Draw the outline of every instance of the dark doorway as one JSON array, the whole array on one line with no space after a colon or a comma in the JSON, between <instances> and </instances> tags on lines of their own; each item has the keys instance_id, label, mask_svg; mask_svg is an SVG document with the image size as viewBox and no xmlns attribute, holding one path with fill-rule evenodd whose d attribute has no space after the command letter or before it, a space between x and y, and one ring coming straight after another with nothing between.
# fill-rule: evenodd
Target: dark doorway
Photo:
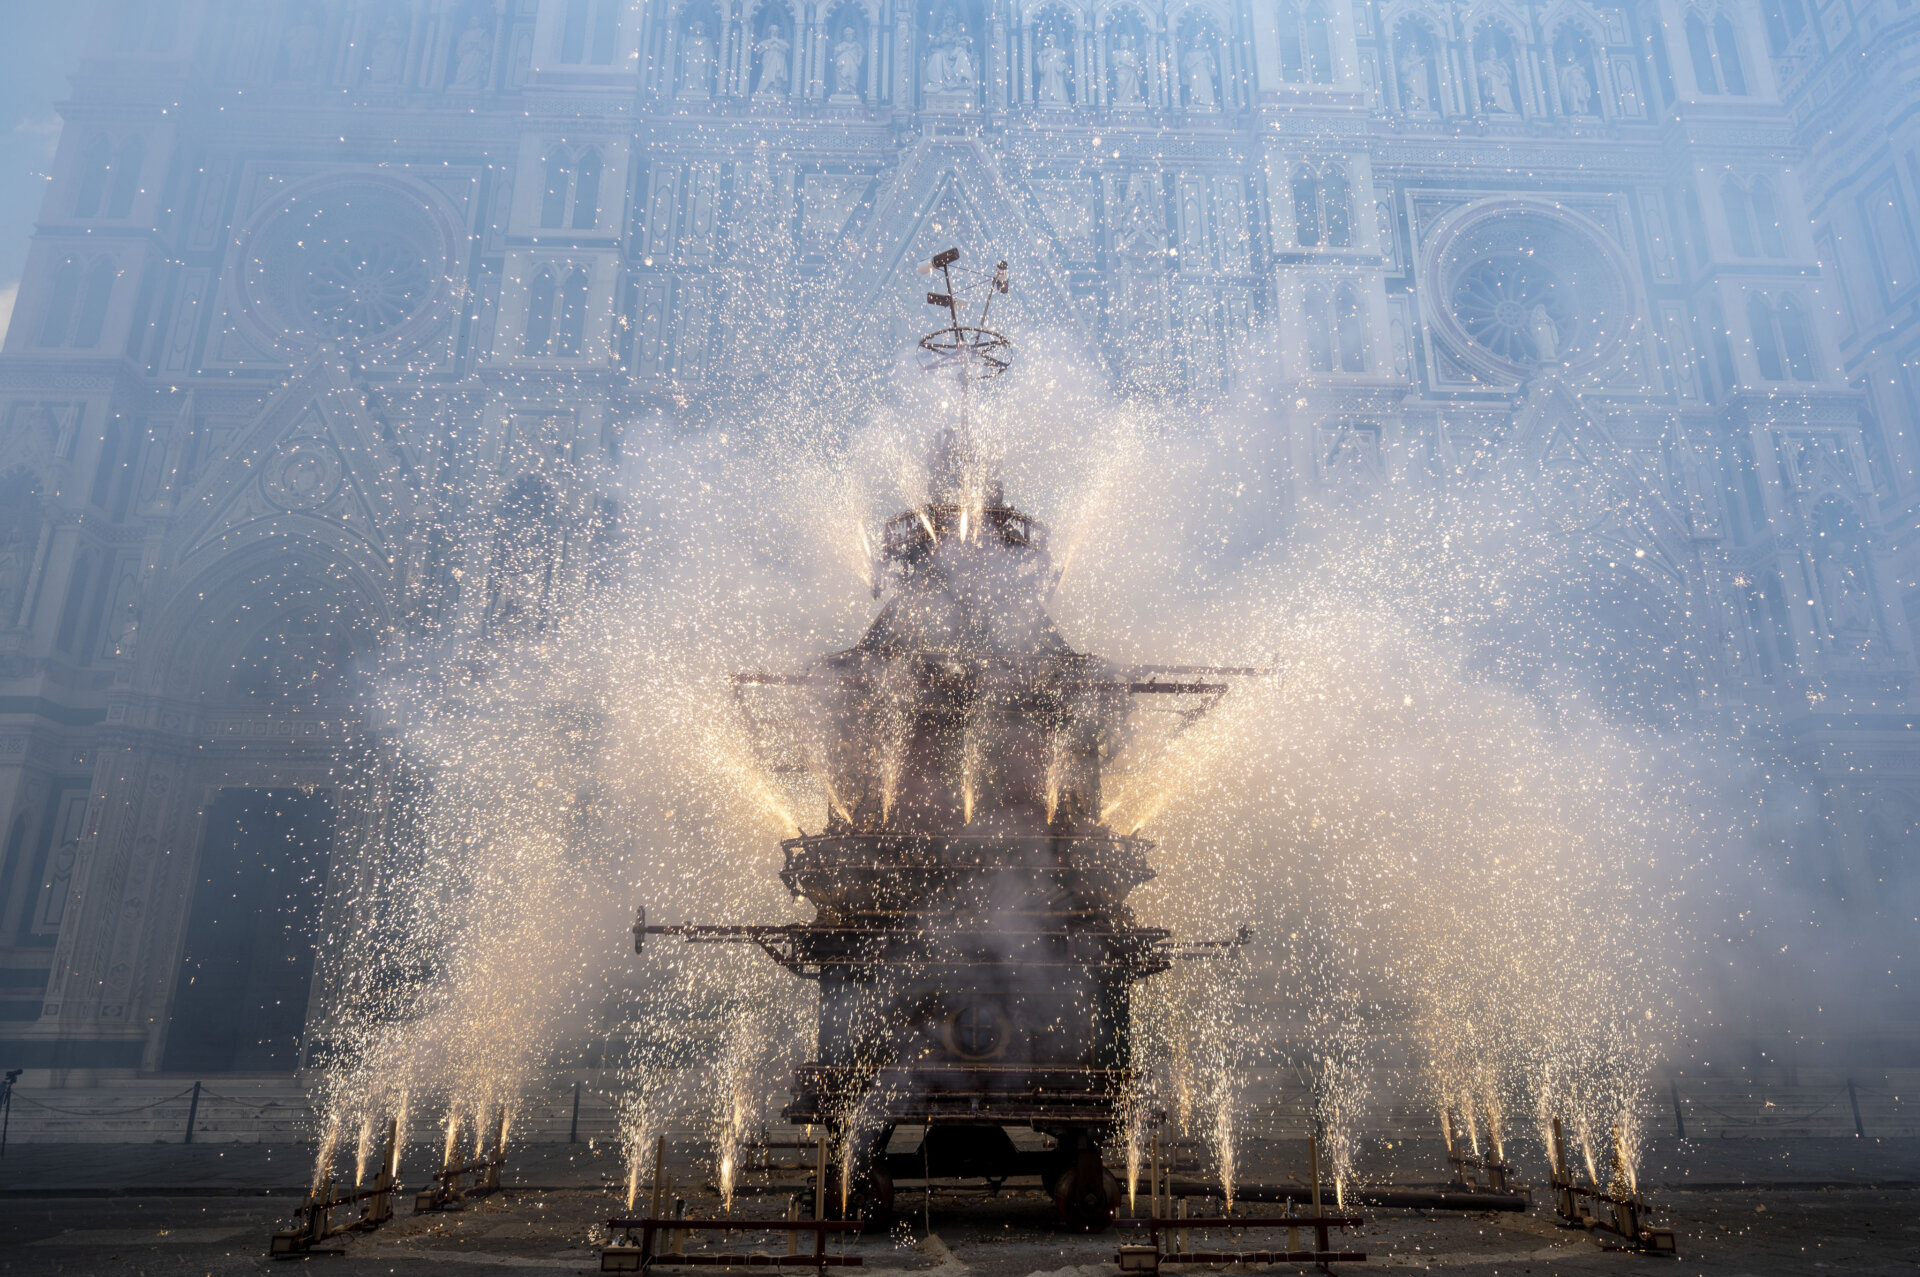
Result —
<instances>
[{"instance_id":1,"label":"dark doorway","mask_svg":"<svg viewBox=\"0 0 1920 1277\"><path fill-rule=\"evenodd\" d=\"M195 884L182 967L176 983L163 1067L168 1072L294 1072L306 1015L317 917L335 819L331 794L290 789L229 789L220 791L209 809Z\"/></svg>"}]
</instances>

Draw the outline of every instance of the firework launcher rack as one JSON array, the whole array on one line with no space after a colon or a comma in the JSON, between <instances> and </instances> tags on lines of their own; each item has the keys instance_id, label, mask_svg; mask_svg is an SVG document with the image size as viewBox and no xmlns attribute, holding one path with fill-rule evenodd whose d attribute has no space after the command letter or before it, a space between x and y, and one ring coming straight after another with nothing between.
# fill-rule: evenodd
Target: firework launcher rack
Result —
<instances>
[{"instance_id":1,"label":"firework launcher rack","mask_svg":"<svg viewBox=\"0 0 1920 1277\"><path fill-rule=\"evenodd\" d=\"M268 1254L277 1257L290 1257L312 1253L327 1240L351 1232L372 1231L393 1219L392 1195L398 1190L396 1176L398 1152L397 1120L389 1119L380 1165L372 1183L368 1187L337 1192L330 1172L309 1192L296 1212L297 1227L272 1234ZM334 1212L358 1204L361 1208L358 1218L344 1223L334 1224Z\"/></svg>"},{"instance_id":2,"label":"firework launcher rack","mask_svg":"<svg viewBox=\"0 0 1920 1277\"><path fill-rule=\"evenodd\" d=\"M1626 1180L1623 1135L1617 1127L1612 1133L1614 1170L1612 1190L1603 1190L1596 1184L1578 1184L1571 1171L1560 1119L1553 1119L1552 1182L1556 1214L1566 1227L1586 1229L1602 1248L1678 1257L1677 1242L1673 1230L1651 1226L1654 1208L1634 1185L1621 1193L1618 1186Z\"/></svg>"},{"instance_id":3,"label":"firework launcher rack","mask_svg":"<svg viewBox=\"0 0 1920 1277\"><path fill-rule=\"evenodd\" d=\"M785 1219L687 1219L684 1199L672 1199L672 1216L664 1214L673 1189L666 1172L664 1135L655 1138L650 1209L646 1216L612 1218L605 1223L614 1240L600 1252L601 1272L640 1272L667 1267L746 1267L813 1268L821 1275L828 1268L863 1266L862 1256L830 1253L826 1245L830 1233L844 1236L861 1232L862 1222L856 1219L827 1219L828 1153L826 1141L782 1143L779 1148L813 1148L817 1156L815 1186L810 1200L812 1219L802 1219L804 1197L790 1199ZM727 1253L687 1251L687 1240L691 1233L716 1231L786 1233L787 1241L784 1255L758 1251ZM799 1239L810 1232L813 1241L808 1252L800 1250ZM663 1238L668 1242L664 1250L658 1246Z\"/></svg>"},{"instance_id":4,"label":"firework launcher rack","mask_svg":"<svg viewBox=\"0 0 1920 1277\"><path fill-rule=\"evenodd\" d=\"M1334 1250L1329 1230L1361 1227L1366 1221L1358 1216L1323 1212L1321 1163L1318 1137L1309 1137L1308 1213L1295 1215L1291 1197L1281 1196L1283 1214L1264 1216L1193 1216L1184 1197L1174 1199L1176 1181L1163 1172L1157 1136L1149 1158L1149 1216L1117 1220L1119 1227L1147 1230L1146 1244L1121 1245L1114 1256L1121 1273L1158 1274L1165 1264L1229 1265L1278 1263L1313 1264L1325 1269L1334 1262L1365 1262L1364 1250ZM1285 1249L1194 1249L1191 1235L1194 1230L1287 1230ZM1302 1231L1310 1232L1311 1246L1302 1247ZM1166 1248L1170 1236L1174 1248Z\"/></svg>"},{"instance_id":5,"label":"firework launcher rack","mask_svg":"<svg viewBox=\"0 0 1920 1277\"><path fill-rule=\"evenodd\" d=\"M1481 1154L1474 1145L1463 1146L1458 1137L1452 1114L1443 1110L1441 1117L1441 1126L1454 1186L1467 1191L1509 1192L1508 1177L1511 1167L1505 1162L1502 1144L1495 1130L1489 1127L1487 1151Z\"/></svg>"},{"instance_id":6,"label":"firework launcher rack","mask_svg":"<svg viewBox=\"0 0 1920 1277\"><path fill-rule=\"evenodd\" d=\"M484 1156L478 1154L470 1161L462 1161L456 1143L449 1146L441 1169L433 1175L434 1185L416 1195L414 1206L415 1213L459 1210L466 1201L486 1196L499 1191L501 1170L504 1166L507 1115L503 1108L497 1119L491 1140L487 1142L492 1151Z\"/></svg>"}]
</instances>

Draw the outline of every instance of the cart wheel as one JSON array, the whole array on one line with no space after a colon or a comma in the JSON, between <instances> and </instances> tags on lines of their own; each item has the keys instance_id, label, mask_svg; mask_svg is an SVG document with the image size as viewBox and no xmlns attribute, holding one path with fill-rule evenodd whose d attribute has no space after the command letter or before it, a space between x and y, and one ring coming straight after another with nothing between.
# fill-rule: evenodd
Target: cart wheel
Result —
<instances>
[{"instance_id":1,"label":"cart wheel","mask_svg":"<svg viewBox=\"0 0 1920 1277\"><path fill-rule=\"evenodd\" d=\"M1111 1225L1121 1192L1119 1181L1103 1166L1097 1149L1084 1149L1076 1161L1054 1180L1052 1193L1062 1221L1069 1229L1088 1232L1104 1231Z\"/></svg>"},{"instance_id":2,"label":"cart wheel","mask_svg":"<svg viewBox=\"0 0 1920 1277\"><path fill-rule=\"evenodd\" d=\"M850 1214L861 1219L863 1224L861 1231L863 1235L880 1235L890 1233L896 1221L894 1206L894 1186L892 1176L876 1164L859 1183L850 1198L848 1206Z\"/></svg>"}]
</instances>

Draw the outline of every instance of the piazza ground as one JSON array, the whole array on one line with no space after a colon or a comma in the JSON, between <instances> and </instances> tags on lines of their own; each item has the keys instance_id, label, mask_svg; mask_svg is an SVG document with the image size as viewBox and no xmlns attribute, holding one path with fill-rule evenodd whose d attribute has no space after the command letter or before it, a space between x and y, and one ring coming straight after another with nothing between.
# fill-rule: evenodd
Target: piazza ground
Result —
<instances>
[{"instance_id":1,"label":"piazza ground","mask_svg":"<svg viewBox=\"0 0 1920 1277\"><path fill-rule=\"evenodd\" d=\"M491 1274L514 1270L597 1272L602 1220L619 1208L611 1180L618 1167L613 1150L583 1144L530 1145L511 1156L504 1191L457 1212L416 1216L405 1199L388 1227L328 1243L341 1252L278 1262L265 1256L268 1235L288 1222L310 1162L307 1146L246 1144L13 1145L0 1163L0 1275L137 1273L157 1277L317 1269L344 1277L392 1273ZM1344 1243L1369 1253L1367 1263L1336 1266L1340 1271L1427 1271L1538 1276L1654 1271L1691 1274L1920 1273L1920 1139L1907 1139L1663 1141L1649 1151L1646 1177L1681 1245L1679 1261L1604 1252L1585 1234L1560 1227L1542 1200L1528 1213L1478 1214L1373 1210ZM938 1277L1102 1277L1113 1272L1117 1234L1065 1235L1053 1226L1051 1204L1035 1190L1009 1186L993 1198L980 1191L901 1192L904 1223L894 1236L863 1239L851 1247L869 1273L920 1273ZM1438 1182L1435 1149L1374 1149L1371 1169L1405 1183ZM1244 1154L1249 1179L1284 1182L1300 1151L1287 1142L1254 1143ZM691 1184L689 1215L718 1215L689 1141L684 1158L674 1157L676 1184ZM776 1216L785 1200L778 1191L738 1199L737 1214ZM415 1149L416 1165L402 1167L402 1181L417 1187L425 1154Z\"/></svg>"}]
</instances>

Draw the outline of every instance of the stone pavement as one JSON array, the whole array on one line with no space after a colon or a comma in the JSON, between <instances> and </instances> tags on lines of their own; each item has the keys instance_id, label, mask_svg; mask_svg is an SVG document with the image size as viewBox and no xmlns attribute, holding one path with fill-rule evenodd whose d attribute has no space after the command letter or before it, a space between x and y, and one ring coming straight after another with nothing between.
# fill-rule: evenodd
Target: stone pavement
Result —
<instances>
[{"instance_id":1,"label":"stone pavement","mask_svg":"<svg viewBox=\"0 0 1920 1277\"><path fill-rule=\"evenodd\" d=\"M1854 1273L1916 1274L1920 1264L1920 1140L1743 1140L1659 1141L1649 1150L1645 1175L1682 1245L1680 1264L1603 1252L1584 1234L1561 1229L1540 1204L1528 1213L1488 1215L1376 1210L1344 1243L1368 1251L1368 1263L1339 1266L1343 1272L1422 1270L1466 1274L1612 1274L1660 1262L1662 1271L1768 1277L1843 1267ZM127 1273L163 1277L288 1271L264 1254L268 1234L286 1223L310 1164L306 1145L16 1145L0 1163L0 1275ZM451 1214L416 1216L402 1199L394 1222L378 1232L335 1239L337 1253L289 1261L340 1277L415 1271L448 1277L508 1271L592 1272L605 1235L598 1223L621 1206L611 1187L619 1159L605 1146L538 1144L511 1150L506 1191ZM982 1191L901 1192L903 1223L895 1235L852 1243L869 1272L947 1277L1111 1277L1117 1233L1072 1236L1054 1230L1050 1203L1035 1190L1010 1186L992 1198ZM1249 1179L1284 1180L1299 1151L1279 1141L1251 1145L1244 1156ZM1374 1150L1403 1164L1402 1183L1434 1182L1420 1171L1440 1160L1423 1147ZM697 1186L704 1177L691 1142L672 1157L676 1182ZM741 1215L777 1215L777 1195L737 1198ZM417 1185L427 1150L414 1147L401 1179ZM720 1214L722 1205L708 1194L689 1202L694 1216Z\"/></svg>"}]
</instances>

